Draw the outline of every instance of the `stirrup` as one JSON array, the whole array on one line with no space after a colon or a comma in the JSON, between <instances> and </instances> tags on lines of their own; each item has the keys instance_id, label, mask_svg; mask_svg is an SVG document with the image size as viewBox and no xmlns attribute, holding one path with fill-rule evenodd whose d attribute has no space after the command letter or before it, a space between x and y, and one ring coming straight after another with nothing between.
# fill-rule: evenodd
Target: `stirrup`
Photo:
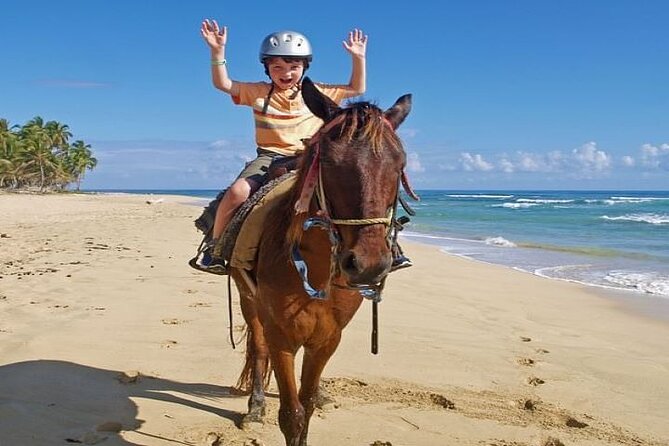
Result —
<instances>
[{"instance_id":1,"label":"stirrup","mask_svg":"<svg viewBox=\"0 0 669 446\"><path fill-rule=\"evenodd\" d=\"M398 270L407 268L413 266L413 264L411 260L407 257L403 255L400 256L396 258L394 258L391 267L390 272L393 272Z\"/></svg>"},{"instance_id":2,"label":"stirrup","mask_svg":"<svg viewBox=\"0 0 669 446\"><path fill-rule=\"evenodd\" d=\"M211 261L210 249L212 248L211 243L206 243L206 237L204 238L199 247L196 256L188 261L189 266L199 271L207 272L212 274L223 275L228 275L228 269L225 261L221 259L222 264L218 263L211 265L204 265L197 260L202 256L202 262L207 255Z\"/></svg>"},{"instance_id":3,"label":"stirrup","mask_svg":"<svg viewBox=\"0 0 669 446\"><path fill-rule=\"evenodd\" d=\"M209 267L202 265L198 263L198 256L194 257L188 261L188 265L197 270L200 271L218 275L228 275L228 268L224 265L213 265Z\"/></svg>"}]
</instances>

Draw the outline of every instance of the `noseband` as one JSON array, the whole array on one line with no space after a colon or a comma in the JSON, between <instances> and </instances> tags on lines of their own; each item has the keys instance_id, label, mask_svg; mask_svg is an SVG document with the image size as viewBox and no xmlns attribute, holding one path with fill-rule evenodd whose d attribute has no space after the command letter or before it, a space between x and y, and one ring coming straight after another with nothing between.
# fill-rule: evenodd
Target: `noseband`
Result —
<instances>
[{"instance_id":1,"label":"noseband","mask_svg":"<svg viewBox=\"0 0 669 446\"><path fill-rule=\"evenodd\" d=\"M385 283L385 276L379 283L356 285L343 285L335 284L332 280L338 272L338 264L336 260L341 248L341 239L337 226L364 226L378 224L382 224L388 228L386 232L386 239L390 244L399 195L399 188L393 206L389 208L386 216L355 219L340 219L332 218L327 205L327 201L323 184L320 158L321 138L333 128L344 121L347 116L340 114L324 126L309 140L308 145L313 148L313 158L306 176L300 196L294 207L296 214L308 212L311 200L316 192L318 208L317 216L308 218L303 225L303 232L315 226L328 232L331 245L330 275L328 281L328 285L357 291L364 297L378 303L381 299L381 292ZM314 289L308 281L308 267L301 255L299 245L296 241L292 246L291 254L294 264L303 282L304 290L312 299L326 299L328 286L321 290ZM385 125L394 131L393 126L382 116ZM405 177L402 171L398 182Z\"/></svg>"}]
</instances>

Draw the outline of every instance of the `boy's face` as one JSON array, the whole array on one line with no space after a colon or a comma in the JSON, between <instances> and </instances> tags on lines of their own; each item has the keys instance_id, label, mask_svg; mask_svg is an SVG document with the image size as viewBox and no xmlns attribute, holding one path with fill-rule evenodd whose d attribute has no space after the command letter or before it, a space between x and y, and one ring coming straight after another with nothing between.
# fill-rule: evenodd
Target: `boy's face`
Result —
<instances>
[{"instance_id":1,"label":"boy's face","mask_svg":"<svg viewBox=\"0 0 669 446\"><path fill-rule=\"evenodd\" d=\"M267 63L268 69L270 77L276 87L282 90L287 90L294 87L300 80L304 72L304 62L301 60L287 61L280 57L273 57Z\"/></svg>"}]
</instances>

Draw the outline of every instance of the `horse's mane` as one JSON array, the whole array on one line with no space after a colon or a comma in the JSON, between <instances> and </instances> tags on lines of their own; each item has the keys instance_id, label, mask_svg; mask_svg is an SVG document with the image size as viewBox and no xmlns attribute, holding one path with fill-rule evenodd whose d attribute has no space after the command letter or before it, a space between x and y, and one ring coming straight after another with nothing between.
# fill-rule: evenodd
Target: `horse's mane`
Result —
<instances>
[{"instance_id":1,"label":"horse's mane","mask_svg":"<svg viewBox=\"0 0 669 446\"><path fill-rule=\"evenodd\" d=\"M336 140L338 144L352 144L356 140L364 140L375 156L380 156L382 150L403 151L401 141L385 119L383 111L375 104L365 101L359 101L348 104L337 112L332 118L333 119L342 114L347 115L342 123L336 126L327 133L331 140ZM294 185L278 208L280 213L277 219L273 221L275 234L285 234L285 243L290 246L301 239L303 224L307 217L306 213L296 216L294 206L301 193L305 179L314 156L315 144L309 144L301 157L298 166L297 178Z\"/></svg>"}]
</instances>

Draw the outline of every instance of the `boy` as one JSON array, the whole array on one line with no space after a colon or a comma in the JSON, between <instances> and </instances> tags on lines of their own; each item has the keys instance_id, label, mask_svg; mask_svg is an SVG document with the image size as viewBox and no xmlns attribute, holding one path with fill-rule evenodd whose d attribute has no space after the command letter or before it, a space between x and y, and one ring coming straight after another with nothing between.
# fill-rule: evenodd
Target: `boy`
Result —
<instances>
[{"instance_id":1,"label":"boy","mask_svg":"<svg viewBox=\"0 0 669 446\"><path fill-rule=\"evenodd\" d=\"M256 190L261 186L267 168L274 157L293 155L304 149L302 139L310 138L322 124L304 105L300 92L301 80L312 59L311 43L302 34L291 31L276 32L269 35L262 42L259 57L271 82L246 83L231 80L227 72L225 54L227 39L227 27L220 28L215 20L205 20L201 27L201 35L211 50L212 80L216 88L230 95L235 104L251 106L253 110L256 130L257 158L249 163L228 189L218 205L212 233L213 240L218 240L238 207ZM352 57L352 73L348 85L319 85L322 92L339 104L344 99L360 95L366 90L366 73L365 60L367 37L358 29L349 33L348 40L342 44ZM204 251L200 266L211 273L226 274L223 259L214 256L211 247Z\"/></svg>"},{"instance_id":2,"label":"boy","mask_svg":"<svg viewBox=\"0 0 669 446\"><path fill-rule=\"evenodd\" d=\"M201 35L211 50L212 80L215 87L231 96L234 104L253 107L257 149L257 157L247 165L223 196L217 208L212 234L214 242L220 238L238 207L262 185L267 167L275 157L294 155L304 149L302 140L310 138L322 125L322 121L314 116L305 105L300 94L301 81L312 59L311 45L304 35L293 31L282 31L269 34L262 42L259 57L271 82L261 82L251 83L234 81L228 76L225 49L227 42L227 27L220 28L215 20L204 20L201 26ZM345 99L364 94L366 87L366 66L365 62L367 38L361 30L355 29L349 33L348 40L343 42L344 49L351 55L352 69L349 83L345 85L333 85L317 84L320 90L338 104ZM214 255L213 246L205 248L200 264L201 269L217 274L227 274L224 259Z\"/></svg>"}]
</instances>

